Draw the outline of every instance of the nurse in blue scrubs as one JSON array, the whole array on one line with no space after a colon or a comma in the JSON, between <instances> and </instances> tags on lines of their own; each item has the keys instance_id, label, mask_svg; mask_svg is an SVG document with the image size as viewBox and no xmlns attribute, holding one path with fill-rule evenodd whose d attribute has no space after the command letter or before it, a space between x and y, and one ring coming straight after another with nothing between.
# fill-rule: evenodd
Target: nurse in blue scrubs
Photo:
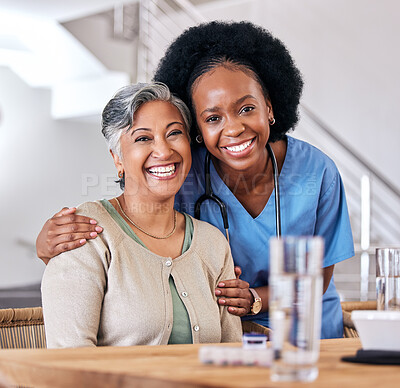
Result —
<instances>
[{"instance_id":1,"label":"nurse in blue scrubs","mask_svg":"<svg viewBox=\"0 0 400 388\"><path fill-rule=\"evenodd\" d=\"M228 211L230 244L239 277L222 282L216 291L220 304L228 305L231 313L268 327L269 238L276 234L274 187L272 161L265 145L270 144L276 158L280 177L280 198L282 235L319 235L325 239L325 256L323 264L324 286L322 328L321 338L341 337L343 333L342 313L339 298L332 277L335 264L354 255L353 241L342 180L333 161L315 147L286 135L298 121L297 111L303 84L301 76L285 46L264 29L247 22L235 23L211 22L187 30L172 43L156 71L155 80L165 83L188 104L197 124L192 130L193 167L176 198L176 209L194 215L194 203L204 192L204 163L207 150L211 156L211 183L214 193L225 202ZM75 209L63 209L46 223L37 240L38 256L46 261L56 254L83 244L102 230L87 218L73 215ZM210 222L224 232L220 210L213 201L205 201L201 208L201 219Z\"/></svg>"}]
</instances>

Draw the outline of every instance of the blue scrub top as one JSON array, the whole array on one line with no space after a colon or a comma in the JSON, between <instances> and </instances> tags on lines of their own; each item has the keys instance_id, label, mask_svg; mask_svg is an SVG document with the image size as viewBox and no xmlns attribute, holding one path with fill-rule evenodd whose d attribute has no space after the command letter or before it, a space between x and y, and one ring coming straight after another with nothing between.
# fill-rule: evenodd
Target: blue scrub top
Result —
<instances>
[{"instance_id":1,"label":"blue scrub top","mask_svg":"<svg viewBox=\"0 0 400 388\"><path fill-rule=\"evenodd\" d=\"M307 143L287 136L287 151L280 177L280 196L282 235L319 235L325 239L325 255L323 268L354 256L354 248L344 189L340 175L333 161L318 149ZM251 287L268 286L269 266L269 238L276 235L274 191L271 195L263 211L255 218L250 215L222 180L211 162L211 182L214 193L224 201L228 209L230 245L235 264L240 266L242 270L241 278L249 283ZM204 192L204 164L206 148L193 149L193 163L187 179L176 197L176 209L194 215L194 203ZM343 337L342 311L339 298L332 278L330 284L323 297L321 338ZM220 209L213 201L205 201L201 208L201 219L214 225L225 234ZM268 312L252 316L248 316L241 318L251 320L269 327Z\"/></svg>"}]
</instances>

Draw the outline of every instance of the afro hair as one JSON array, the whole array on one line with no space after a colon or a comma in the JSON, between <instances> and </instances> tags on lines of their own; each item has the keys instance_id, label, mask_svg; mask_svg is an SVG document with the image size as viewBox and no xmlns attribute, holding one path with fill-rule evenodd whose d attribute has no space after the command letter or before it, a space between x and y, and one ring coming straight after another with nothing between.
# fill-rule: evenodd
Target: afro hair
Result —
<instances>
[{"instance_id":1,"label":"afro hair","mask_svg":"<svg viewBox=\"0 0 400 388\"><path fill-rule=\"evenodd\" d=\"M255 72L256 77L261 80L263 89L267 92L273 108L276 121L275 125L271 128L270 141L273 142L284 138L285 133L294 128L298 120L298 108L303 86L302 76L285 46L280 40L274 37L266 30L249 22L228 22L212 21L186 30L170 45L160 62L154 76L154 80L167 84L171 91L183 99L193 113L193 108L190 94L192 85L195 81L193 74L199 63L216 63L222 59L237 65L241 65ZM196 134L193 130L191 134L193 140Z\"/></svg>"}]
</instances>

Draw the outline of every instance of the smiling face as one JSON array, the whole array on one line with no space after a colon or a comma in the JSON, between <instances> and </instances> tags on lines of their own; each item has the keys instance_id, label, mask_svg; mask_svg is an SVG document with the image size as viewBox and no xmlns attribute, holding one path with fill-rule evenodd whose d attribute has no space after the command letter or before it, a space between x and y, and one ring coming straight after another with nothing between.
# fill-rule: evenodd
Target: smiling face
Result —
<instances>
[{"instance_id":1,"label":"smiling face","mask_svg":"<svg viewBox=\"0 0 400 388\"><path fill-rule=\"evenodd\" d=\"M208 150L214 157L214 161L225 173L253 171L261 164L263 169L268 158L266 147L269 136L269 119L273 118L271 103L266 98L261 86L255 78L238 69L219 66L202 75L195 83L192 90L192 100L195 111L197 124Z\"/></svg>"},{"instance_id":2,"label":"smiling face","mask_svg":"<svg viewBox=\"0 0 400 388\"><path fill-rule=\"evenodd\" d=\"M181 114L175 106L165 101L151 101L142 105L135 113L132 128L121 136L120 140L121 152L121 158L113 153L114 163L119 171L125 171L125 195L139 195L142 201L161 201L170 198L176 194L182 185L190 169L191 163L191 153L188 135Z\"/></svg>"}]
</instances>

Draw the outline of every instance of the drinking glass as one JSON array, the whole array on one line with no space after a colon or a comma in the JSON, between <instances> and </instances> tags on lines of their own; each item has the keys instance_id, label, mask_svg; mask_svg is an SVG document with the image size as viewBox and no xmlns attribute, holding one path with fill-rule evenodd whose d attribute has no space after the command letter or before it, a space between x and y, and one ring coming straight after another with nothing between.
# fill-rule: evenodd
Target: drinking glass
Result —
<instances>
[{"instance_id":1,"label":"drinking glass","mask_svg":"<svg viewBox=\"0 0 400 388\"><path fill-rule=\"evenodd\" d=\"M378 248L376 251L376 282L377 304L377 310L400 310L400 248Z\"/></svg>"},{"instance_id":2,"label":"drinking glass","mask_svg":"<svg viewBox=\"0 0 400 388\"><path fill-rule=\"evenodd\" d=\"M311 236L298 237L272 238L270 242L270 266L269 289L270 295L269 310L272 333L272 344L274 355L271 370L271 380L276 381L314 381L318 375L317 363L319 356L319 347L321 328L322 295L323 291L322 266L324 251L324 242L321 237Z\"/></svg>"}]
</instances>

